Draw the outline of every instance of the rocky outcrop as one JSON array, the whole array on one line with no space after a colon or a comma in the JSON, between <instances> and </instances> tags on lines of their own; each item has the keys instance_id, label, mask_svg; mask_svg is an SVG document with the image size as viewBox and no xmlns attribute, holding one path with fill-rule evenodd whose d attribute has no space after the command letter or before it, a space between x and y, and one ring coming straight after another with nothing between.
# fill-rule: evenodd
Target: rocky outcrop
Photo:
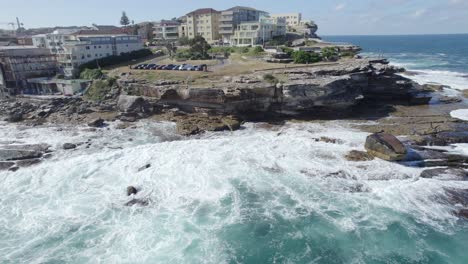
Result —
<instances>
[{"instance_id":1,"label":"rocky outcrop","mask_svg":"<svg viewBox=\"0 0 468 264\"><path fill-rule=\"evenodd\" d=\"M176 123L177 125L177 133L187 136L197 134L208 131L221 131L228 130L233 131L239 129L241 124L240 120L233 116L219 116L197 115L188 115L177 119Z\"/></svg>"},{"instance_id":2,"label":"rocky outcrop","mask_svg":"<svg viewBox=\"0 0 468 264\"><path fill-rule=\"evenodd\" d=\"M345 156L346 160L355 162L364 161L369 161L374 159L374 157L368 153L364 151L352 150Z\"/></svg>"},{"instance_id":3,"label":"rocky outcrop","mask_svg":"<svg viewBox=\"0 0 468 264\"><path fill-rule=\"evenodd\" d=\"M399 161L404 159L407 153L406 147L394 136L390 134L382 133L377 133L371 135L367 137L365 147L368 153L373 156L384 160L391 161Z\"/></svg>"},{"instance_id":4,"label":"rocky outcrop","mask_svg":"<svg viewBox=\"0 0 468 264\"><path fill-rule=\"evenodd\" d=\"M225 114L245 115L245 113L273 113L291 115L321 111L328 111L332 113L341 113L366 100L411 104L420 104L427 103L430 98L419 85L397 74L401 69L390 66L383 61L370 62L369 60L359 59L302 68L277 69L209 82L203 85L177 84L168 83L163 85L135 79L119 81L122 90L128 94L143 96L151 98L162 107L166 105L179 108L187 112L196 112L200 109L211 111L218 114ZM127 101L128 97L123 97L119 105L120 111L126 111L135 101L138 106L143 102L137 96ZM273 76L274 81L266 81L264 77L267 74Z\"/></svg>"},{"instance_id":5,"label":"rocky outcrop","mask_svg":"<svg viewBox=\"0 0 468 264\"><path fill-rule=\"evenodd\" d=\"M438 180L449 181L467 181L468 179L468 171L458 168L436 168L432 169L429 169L422 172L420 176L422 178L434 179Z\"/></svg>"},{"instance_id":6,"label":"rocky outcrop","mask_svg":"<svg viewBox=\"0 0 468 264\"><path fill-rule=\"evenodd\" d=\"M46 153L50 153L49 145L45 144L24 144L20 145L16 144L7 144L3 145L0 145L0 170L6 170L15 171L22 167L28 167L39 163L46 157Z\"/></svg>"}]
</instances>

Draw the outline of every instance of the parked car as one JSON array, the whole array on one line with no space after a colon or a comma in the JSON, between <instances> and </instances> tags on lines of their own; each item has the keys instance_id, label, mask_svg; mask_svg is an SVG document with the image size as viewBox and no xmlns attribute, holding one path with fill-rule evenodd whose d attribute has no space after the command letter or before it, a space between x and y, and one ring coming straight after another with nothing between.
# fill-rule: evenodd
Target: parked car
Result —
<instances>
[{"instance_id":1,"label":"parked car","mask_svg":"<svg viewBox=\"0 0 468 264\"><path fill-rule=\"evenodd\" d=\"M165 70L173 70L176 65L172 64L167 65L164 69Z\"/></svg>"},{"instance_id":2,"label":"parked car","mask_svg":"<svg viewBox=\"0 0 468 264\"><path fill-rule=\"evenodd\" d=\"M156 70L157 69L159 65L155 64L149 68L151 69L149 70Z\"/></svg>"},{"instance_id":3,"label":"parked car","mask_svg":"<svg viewBox=\"0 0 468 264\"><path fill-rule=\"evenodd\" d=\"M159 65L161 66L157 67L157 70L162 70L168 65Z\"/></svg>"},{"instance_id":4,"label":"parked car","mask_svg":"<svg viewBox=\"0 0 468 264\"><path fill-rule=\"evenodd\" d=\"M143 69L147 69L147 70L152 68L153 67L157 65L155 64L149 64Z\"/></svg>"},{"instance_id":5,"label":"parked car","mask_svg":"<svg viewBox=\"0 0 468 264\"><path fill-rule=\"evenodd\" d=\"M140 64L136 66L135 69L143 69L149 64Z\"/></svg>"},{"instance_id":6,"label":"parked car","mask_svg":"<svg viewBox=\"0 0 468 264\"><path fill-rule=\"evenodd\" d=\"M175 70L182 70L182 68L187 64L181 64L183 65L179 65Z\"/></svg>"},{"instance_id":7,"label":"parked car","mask_svg":"<svg viewBox=\"0 0 468 264\"><path fill-rule=\"evenodd\" d=\"M193 68L194 71L203 71L206 67L207 69L207 65L205 64L201 64L203 65L198 65Z\"/></svg>"}]
</instances>

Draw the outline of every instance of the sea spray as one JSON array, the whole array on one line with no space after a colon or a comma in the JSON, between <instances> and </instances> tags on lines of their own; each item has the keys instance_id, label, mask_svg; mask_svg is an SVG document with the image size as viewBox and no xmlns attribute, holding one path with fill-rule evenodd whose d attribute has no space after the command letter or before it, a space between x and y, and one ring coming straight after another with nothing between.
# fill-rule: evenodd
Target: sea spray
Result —
<instances>
[{"instance_id":1,"label":"sea spray","mask_svg":"<svg viewBox=\"0 0 468 264\"><path fill-rule=\"evenodd\" d=\"M316 261L329 263L372 262L422 262L455 263L466 258L465 246L468 241L468 226L452 214L454 207L446 202L445 188L468 188L465 182L445 182L418 178L421 169L378 160L363 162L349 162L343 157L352 149L362 149L367 134L350 128L346 122L335 121L322 123L291 123L271 128L247 122L242 130L234 132L209 133L193 138L178 137L172 123L139 122L134 129L89 131L80 127L49 127L33 128L4 125L0 128L1 137L26 142L45 142L57 147L66 142L78 143L91 141L91 146L81 145L75 150L67 151L57 148L52 158L36 166L12 172L0 172L1 211L0 218L0 262L24 262L33 263L56 262L79 263L88 262L139 263L300 263ZM128 185L136 185L141 191L134 197L150 201L148 206L124 207L128 199L125 192ZM313 140L323 136L339 139L335 144ZM139 167L149 163L151 167L138 172Z\"/></svg>"}]
</instances>

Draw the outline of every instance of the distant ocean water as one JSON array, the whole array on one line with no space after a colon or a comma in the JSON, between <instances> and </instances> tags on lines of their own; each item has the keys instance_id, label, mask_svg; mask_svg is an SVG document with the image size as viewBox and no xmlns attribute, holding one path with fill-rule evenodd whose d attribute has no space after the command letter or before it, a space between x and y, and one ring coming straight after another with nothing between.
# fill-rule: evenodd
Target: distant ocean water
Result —
<instances>
[{"instance_id":1,"label":"distant ocean water","mask_svg":"<svg viewBox=\"0 0 468 264\"><path fill-rule=\"evenodd\" d=\"M363 56L380 57L384 57L389 59L392 64L404 67L409 70L418 72L419 75L411 77L416 81L422 83L433 82L448 85L455 89L461 90L468 89L468 34L459 34L455 35L405 35L383 36L326 36L322 39L329 41L355 44L363 47Z\"/></svg>"}]
</instances>

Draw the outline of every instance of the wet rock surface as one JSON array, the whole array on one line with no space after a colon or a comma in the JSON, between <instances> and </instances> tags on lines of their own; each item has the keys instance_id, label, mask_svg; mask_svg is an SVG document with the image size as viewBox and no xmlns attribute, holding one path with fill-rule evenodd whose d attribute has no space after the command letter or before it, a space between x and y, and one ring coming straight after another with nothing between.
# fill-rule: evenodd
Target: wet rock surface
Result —
<instances>
[{"instance_id":1,"label":"wet rock surface","mask_svg":"<svg viewBox=\"0 0 468 264\"><path fill-rule=\"evenodd\" d=\"M345 157L348 161L352 161L356 162L361 161L369 161L374 159L374 156L371 155L364 151L353 150L349 152Z\"/></svg>"},{"instance_id":2,"label":"wet rock surface","mask_svg":"<svg viewBox=\"0 0 468 264\"><path fill-rule=\"evenodd\" d=\"M429 169L422 172L420 176L422 178L441 180L450 181L464 181L468 180L468 171L458 168L436 168L434 169Z\"/></svg>"},{"instance_id":3,"label":"wet rock surface","mask_svg":"<svg viewBox=\"0 0 468 264\"><path fill-rule=\"evenodd\" d=\"M0 144L0 170L6 170L15 171L22 167L29 167L37 164L43 161L46 155L50 155L49 145L45 144L21 144L23 145L15 144Z\"/></svg>"},{"instance_id":4,"label":"wet rock surface","mask_svg":"<svg viewBox=\"0 0 468 264\"><path fill-rule=\"evenodd\" d=\"M377 133L371 135L367 137L365 145L367 152L371 155L385 160L392 161L399 161L404 159L407 153L406 147L394 136L390 134L384 133Z\"/></svg>"},{"instance_id":5,"label":"wet rock surface","mask_svg":"<svg viewBox=\"0 0 468 264\"><path fill-rule=\"evenodd\" d=\"M197 114L199 115L188 115L177 118L176 125L177 123L177 133L187 136L190 135L195 135L203 132L210 131L223 131L228 130L233 131L239 129L241 125L241 121L237 118L233 116L213 116L203 115Z\"/></svg>"}]
</instances>

